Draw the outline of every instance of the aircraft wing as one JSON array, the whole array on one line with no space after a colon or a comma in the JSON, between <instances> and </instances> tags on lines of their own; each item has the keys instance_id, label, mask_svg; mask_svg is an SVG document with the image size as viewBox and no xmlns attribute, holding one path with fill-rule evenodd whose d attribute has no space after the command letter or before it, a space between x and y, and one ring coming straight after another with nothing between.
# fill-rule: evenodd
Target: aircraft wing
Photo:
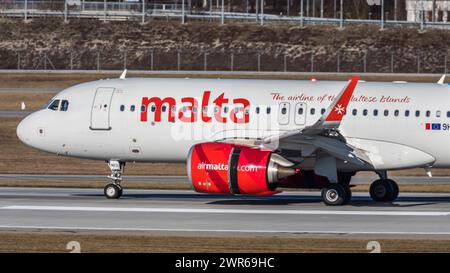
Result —
<instances>
[{"instance_id":1,"label":"aircraft wing","mask_svg":"<svg viewBox=\"0 0 450 273\"><path fill-rule=\"evenodd\" d=\"M344 116L353 93L359 80L359 76L353 76L329 107L317 122L302 129L294 130L280 135L272 136L263 139L257 144L261 147L265 147L274 150L301 150L301 157L306 157L318 151L320 151L347 162L357 165L361 165L370 164L370 161L366 154L363 150L357 149L346 143L345 139L339 132L339 127Z\"/></svg>"}]
</instances>

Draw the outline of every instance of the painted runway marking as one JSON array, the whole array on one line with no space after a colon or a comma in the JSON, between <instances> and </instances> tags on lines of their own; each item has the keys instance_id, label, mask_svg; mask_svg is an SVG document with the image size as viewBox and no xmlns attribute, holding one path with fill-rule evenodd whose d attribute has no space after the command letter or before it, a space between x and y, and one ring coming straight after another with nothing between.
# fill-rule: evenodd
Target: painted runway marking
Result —
<instances>
[{"instance_id":1,"label":"painted runway marking","mask_svg":"<svg viewBox=\"0 0 450 273\"><path fill-rule=\"evenodd\" d=\"M197 229L193 228L185 229L163 228L147 228L125 227L92 227L70 226L41 226L29 225L31 226L23 225L0 225L0 229L34 229L57 230L68 230L91 231L119 231L142 232L155 231L178 232L200 232L223 233L279 233L314 234L342 234L365 235L369 235L373 234L378 235L450 235L450 232L436 232L428 231L430 232L410 231L372 231L368 230L364 231L354 230L301 230L275 230L235 229L237 230L229 229Z\"/></svg>"},{"instance_id":2,"label":"painted runway marking","mask_svg":"<svg viewBox=\"0 0 450 273\"><path fill-rule=\"evenodd\" d=\"M3 210L24 210L47 211L80 211L103 212L133 212L166 213L198 213L221 214L264 214L311 215L348 215L371 216L449 216L450 212L436 211L369 211L321 210L279 210L233 209L206 209L184 208L143 208L131 207L127 208L119 207L93 207L71 206L24 206L17 205L13 206L5 206L0 208Z\"/></svg>"}]
</instances>

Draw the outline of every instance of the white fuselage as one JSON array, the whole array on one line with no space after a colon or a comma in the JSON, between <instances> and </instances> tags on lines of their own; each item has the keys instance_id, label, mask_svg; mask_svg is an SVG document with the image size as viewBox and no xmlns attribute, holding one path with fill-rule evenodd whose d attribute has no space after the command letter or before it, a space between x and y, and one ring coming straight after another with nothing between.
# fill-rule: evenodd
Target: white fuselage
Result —
<instances>
[{"instance_id":1,"label":"white fuselage","mask_svg":"<svg viewBox=\"0 0 450 273\"><path fill-rule=\"evenodd\" d=\"M19 125L17 131L19 138L28 145L46 151L62 155L103 160L162 162L185 162L189 148L196 143L235 139L240 140L260 138L302 128L316 122L321 116L321 110L327 108L347 82L340 81L251 80L201 79L145 79L131 78L94 81L69 88L56 95L53 100L65 100L69 103L66 111L42 109L26 117ZM450 134L450 87L446 85L417 83L397 83L359 82L355 90L339 130L350 145L366 152L372 163L374 169L397 169L417 167L450 167ZM153 103L146 105L146 122L141 113L143 98L169 99L161 105L152 107ZM174 120L170 121L169 110L174 110ZM222 101L219 108L214 102L218 97ZM249 101L249 108L244 109L243 100ZM161 115L161 120L154 119L159 110ZM169 104L172 98L176 102L174 106ZM208 90L209 99L205 101L205 94ZM195 115L194 120L189 117Z\"/></svg>"}]
</instances>

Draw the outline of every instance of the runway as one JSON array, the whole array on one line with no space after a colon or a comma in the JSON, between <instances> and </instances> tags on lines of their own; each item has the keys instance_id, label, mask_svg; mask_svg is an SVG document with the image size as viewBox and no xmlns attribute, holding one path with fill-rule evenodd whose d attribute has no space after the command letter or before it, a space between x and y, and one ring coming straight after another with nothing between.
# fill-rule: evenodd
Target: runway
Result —
<instances>
[{"instance_id":1,"label":"runway","mask_svg":"<svg viewBox=\"0 0 450 273\"><path fill-rule=\"evenodd\" d=\"M60 91L62 89L48 88L0 88L0 93L56 93Z\"/></svg>"},{"instance_id":2,"label":"runway","mask_svg":"<svg viewBox=\"0 0 450 273\"><path fill-rule=\"evenodd\" d=\"M0 118L15 118L19 117L20 118L26 117L28 115L32 113L32 111L13 111L5 110L7 111L0 110Z\"/></svg>"},{"instance_id":3,"label":"runway","mask_svg":"<svg viewBox=\"0 0 450 273\"><path fill-rule=\"evenodd\" d=\"M0 174L0 181L10 180L33 181L74 181L72 182L81 181L109 181L106 175L63 175L55 174L57 175L35 174ZM173 182L184 182L188 183L188 178L184 176L156 175L124 175L123 177L124 181L137 182L159 183L162 182L168 183ZM433 177L423 176L394 176L389 177L400 184L450 184L450 177L446 176L437 176ZM367 184L377 179L377 176L354 176L351 183L356 185L361 184Z\"/></svg>"},{"instance_id":4,"label":"runway","mask_svg":"<svg viewBox=\"0 0 450 273\"><path fill-rule=\"evenodd\" d=\"M291 233L296 234L348 234L365 235L369 234L394 235L450 236L450 194L401 193L399 199L393 203L373 203L367 193L355 193L350 205L339 207L328 207L322 204L318 192L289 192L274 196L258 197L207 195L181 190L125 190L123 198L118 200L108 200L103 197L103 191L98 189L0 188L0 230L99 230L123 232L136 231L155 231L240 234L244 233L271 234Z\"/></svg>"},{"instance_id":5,"label":"runway","mask_svg":"<svg viewBox=\"0 0 450 273\"><path fill-rule=\"evenodd\" d=\"M69 181L73 182L86 181L111 181L106 175L69 175L61 174L63 175L55 174L57 175L35 174L0 174L0 181L5 180L11 180L34 181ZM185 176L156 175L124 175L123 177L124 181L137 182L177 182L184 182L188 183L188 178Z\"/></svg>"}]
</instances>

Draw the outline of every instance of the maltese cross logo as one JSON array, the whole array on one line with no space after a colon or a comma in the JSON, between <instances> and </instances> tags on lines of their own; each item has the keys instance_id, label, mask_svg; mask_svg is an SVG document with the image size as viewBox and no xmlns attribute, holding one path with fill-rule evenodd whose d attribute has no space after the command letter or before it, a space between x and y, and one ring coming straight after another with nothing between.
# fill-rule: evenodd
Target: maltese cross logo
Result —
<instances>
[{"instance_id":1,"label":"maltese cross logo","mask_svg":"<svg viewBox=\"0 0 450 273\"><path fill-rule=\"evenodd\" d=\"M341 115L343 114L345 110L344 107L343 108L341 104L339 104L333 109L340 115Z\"/></svg>"}]
</instances>

